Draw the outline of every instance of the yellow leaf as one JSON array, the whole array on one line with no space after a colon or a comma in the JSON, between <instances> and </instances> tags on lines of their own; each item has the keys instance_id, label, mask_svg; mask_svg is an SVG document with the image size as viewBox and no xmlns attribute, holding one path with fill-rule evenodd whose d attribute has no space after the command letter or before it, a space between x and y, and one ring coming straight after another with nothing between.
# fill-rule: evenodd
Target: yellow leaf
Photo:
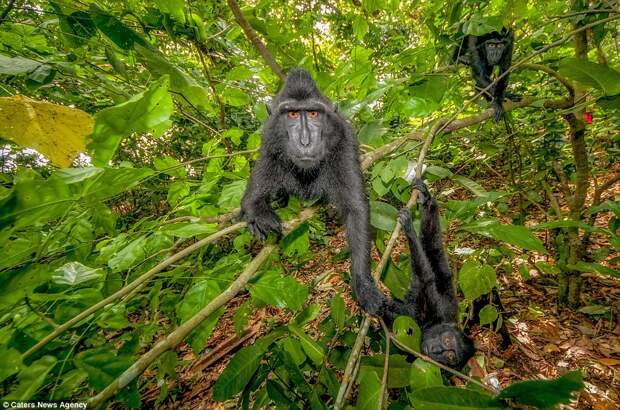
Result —
<instances>
[{"instance_id":1,"label":"yellow leaf","mask_svg":"<svg viewBox=\"0 0 620 410\"><path fill-rule=\"evenodd\" d=\"M90 115L80 110L42 101L37 101L19 95L12 97L0 97L0 137L8 139L23 147L27 147L35 149L50 160L53 164L63 168L70 166L74 158L81 152L85 152L84 138L93 132L94 120Z\"/></svg>"}]
</instances>

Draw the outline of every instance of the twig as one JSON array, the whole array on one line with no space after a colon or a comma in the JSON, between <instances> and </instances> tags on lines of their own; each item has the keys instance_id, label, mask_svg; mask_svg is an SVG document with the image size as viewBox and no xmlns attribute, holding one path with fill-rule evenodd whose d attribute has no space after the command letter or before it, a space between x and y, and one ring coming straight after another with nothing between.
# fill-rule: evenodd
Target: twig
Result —
<instances>
[{"instance_id":1,"label":"twig","mask_svg":"<svg viewBox=\"0 0 620 410\"><path fill-rule=\"evenodd\" d=\"M135 288L148 281L158 273L162 271L174 263L184 258L199 249L207 245L216 241L229 233L237 231L245 226L245 222L240 222L236 224L219 231L187 247L175 254L167 258L151 269L129 284L101 301L90 307L66 322L60 325L45 337L29 349L22 355L22 359L26 359L33 354L38 351L54 339L64 332L77 324L102 308L129 293Z\"/></svg>"},{"instance_id":2,"label":"twig","mask_svg":"<svg viewBox=\"0 0 620 410\"><path fill-rule=\"evenodd\" d=\"M286 77L281 68L275 60L273 56L266 47L264 43L260 39L250 24L244 16L239 6L235 0L226 0L235 17L235 19L242 29L246 36L255 47L271 69L280 79L285 80Z\"/></svg>"},{"instance_id":3,"label":"twig","mask_svg":"<svg viewBox=\"0 0 620 410\"><path fill-rule=\"evenodd\" d=\"M540 64L526 63L528 64L522 64L519 68L525 69L536 70L545 72L553 77L566 87L569 92L571 96L574 95L574 88L572 84L569 80L562 76L556 71L544 65Z\"/></svg>"},{"instance_id":4,"label":"twig","mask_svg":"<svg viewBox=\"0 0 620 410\"><path fill-rule=\"evenodd\" d=\"M389 367L390 347L391 338L391 334L384 321L380 319L380 323L383 329L385 335L386 341L385 355L383 372L381 384L381 393L379 401L378 400L377 410L382 410L384 407L384 402L387 406L386 398L387 394L387 383Z\"/></svg>"},{"instance_id":5,"label":"twig","mask_svg":"<svg viewBox=\"0 0 620 410\"><path fill-rule=\"evenodd\" d=\"M211 76L207 65L204 59L203 51L204 45L200 43L196 40L194 43L197 50L198 55L204 70L207 81L214 97L219 107L219 120L220 130L225 130L225 108L223 103L215 87L215 84Z\"/></svg>"}]
</instances>

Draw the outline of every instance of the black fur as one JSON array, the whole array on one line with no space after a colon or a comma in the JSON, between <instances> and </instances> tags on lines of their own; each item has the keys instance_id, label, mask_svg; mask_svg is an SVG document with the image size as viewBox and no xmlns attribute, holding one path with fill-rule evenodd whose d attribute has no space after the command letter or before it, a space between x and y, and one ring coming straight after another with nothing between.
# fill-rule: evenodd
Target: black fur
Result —
<instances>
[{"instance_id":1,"label":"black fur","mask_svg":"<svg viewBox=\"0 0 620 410\"><path fill-rule=\"evenodd\" d=\"M403 301L394 299L391 303L387 320L392 321L395 315L408 315L415 319L422 330L422 352L439 362L457 369L462 368L474 352L473 342L458 329L457 323L458 303L453 285L452 276L444 250L439 221L439 214L437 202L430 194L425 184L417 178L412 184L420 192L419 196L421 207L421 238L418 237L412 225L410 212L406 207L400 211L399 218L408 241L411 254L411 286Z\"/></svg>"},{"instance_id":2,"label":"black fur","mask_svg":"<svg viewBox=\"0 0 620 410\"><path fill-rule=\"evenodd\" d=\"M499 66L499 75L505 73L511 65L513 51L514 35L512 29L504 29L500 32L493 32L485 34L481 36L467 35L463 38L459 45L454 51L452 58L453 63L459 62L470 66L472 70L472 75L478 91L485 89L492 83L491 78L493 71L495 65ZM513 100L519 100L518 96L511 94L506 94L509 77L508 73L493 86L483 93L483 97L488 101L492 101L493 107L495 111L495 120L498 121L503 117L504 111L502 103L505 97L509 97ZM502 50L500 55L495 62L492 54L497 54L493 51L490 51L489 45L498 45Z\"/></svg>"},{"instance_id":3,"label":"black fur","mask_svg":"<svg viewBox=\"0 0 620 410\"><path fill-rule=\"evenodd\" d=\"M369 205L364 189L364 183L358 157L358 145L352 128L344 117L335 110L331 102L321 94L309 73L300 68L290 72L283 88L271 104L270 116L264 126L263 137L259 158L254 166L242 203L242 216L253 234L263 240L270 231L281 232L281 222L271 206L272 197L286 198L290 193L304 200L323 197L335 206L347 229L347 238L352 260L352 286L358 301L368 313L381 315L385 313L386 297L376 286L370 272L370 243ZM321 128L320 137L314 138L310 145L320 153L302 164L290 153L300 148L290 127L287 128L287 112L298 112L303 115L318 109Z\"/></svg>"}]
</instances>

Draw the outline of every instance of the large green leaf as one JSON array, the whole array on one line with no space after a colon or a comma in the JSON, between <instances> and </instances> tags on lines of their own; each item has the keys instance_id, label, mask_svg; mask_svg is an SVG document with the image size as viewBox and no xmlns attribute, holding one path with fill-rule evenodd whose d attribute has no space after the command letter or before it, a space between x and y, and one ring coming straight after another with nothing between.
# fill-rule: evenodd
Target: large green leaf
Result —
<instances>
[{"instance_id":1,"label":"large green leaf","mask_svg":"<svg viewBox=\"0 0 620 410\"><path fill-rule=\"evenodd\" d=\"M608 66L574 58L568 58L561 61L559 71L562 75L572 80L577 81L585 85L600 89L606 96L612 96L620 93L620 72L613 69Z\"/></svg>"},{"instance_id":2,"label":"large green leaf","mask_svg":"<svg viewBox=\"0 0 620 410\"><path fill-rule=\"evenodd\" d=\"M177 314L182 323L187 321L203 308L222 292L217 280L202 280L193 284L182 299L177 309ZM195 329L190 334L189 342L195 352L199 352L203 350L212 332L220 317L225 312L222 306L214 312Z\"/></svg>"},{"instance_id":3,"label":"large green leaf","mask_svg":"<svg viewBox=\"0 0 620 410\"><path fill-rule=\"evenodd\" d=\"M255 282L246 285L252 297L252 299L281 308L287 308L293 310L297 310L302 306L306 299L308 294L308 289L294 278L290 276L284 276L277 272L273 271L267 271L260 276Z\"/></svg>"},{"instance_id":4,"label":"large green leaf","mask_svg":"<svg viewBox=\"0 0 620 410\"><path fill-rule=\"evenodd\" d=\"M97 390L102 390L134 362L134 358L127 355L118 355L118 350L113 346L107 344L97 348L83 351L76 355L74 361L76 367L88 373L88 380L90 385Z\"/></svg>"},{"instance_id":5,"label":"large green leaf","mask_svg":"<svg viewBox=\"0 0 620 410\"><path fill-rule=\"evenodd\" d=\"M73 262L68 262L54 271L54 275L52 275L52 281L57 284L72 286L75 286L86 282L98 280L102 278L103 272L101 269L91 268L80 263L80 262L75 261Z\"/></svg>"},{"instance_id":6,"label":"large green leaf","mask_svg":"<svg viewBox=\"0 0 620 410\"><path fill-rule=\"evenodd\" d=\"M496 240L505 242L521 248L537 251L544 254L548 254L542 242L528 229L521 225L509 225L503 224L497 220L493 219L485 219L461 226L461 229L492 238Z\"/></svg>"},{"instance_id":7,"label":"large green leaf","mask_svg":"<svg viewBox=\"0 0 620 410\"><path fill-rule=\"evenodd\" d=\"M4 346L0 346L0 356L2 359L0 362L0 382L2 382L14 374L20 371L23 365L20 352L15 349Z\"/></svg>"},{"instance_id":8,"label":"large green leaf","mask_svg":"<svg viewBox=\"0 0 620 410\"><path fill-rule=\"evenodd\" d=\"M55 357L46 355L35 361L29 366L21 371L18 375L18 379L19 383L15 389L3 398L5 400L30 400L44 383L47 375L57 363L57 359Z\"/></svg>"},{"instance_id":9,"label":"large green leaf","mask_svg":"<svg viewBox=\"0 0 620 410\"><path fill-rule=\"evenodd\" d=\"M302 330L298 327L292 324L287 327L294 335L298 337L303 349L306 354L314 363L318 365L322 363L325 353L324 348L315 341Z\"/></svg>"},{"instance_id":10,"label":"large green leaf","mask_svg":"<svg viewBox=\"0 0 620 410\"><path fill-rule=\"evenodd\" d=\"M505 389L498 395L498 399L510 399L517 403L536 407L542 410L551 409L555 408L559 404L568 404L573 398L573 394L578 391L584 388L581 371L573 371L567 373L559 378L554 380L533 380L513 384Z\"/></svg>"},{"instance_id":11,"label":"large green leaf","mask_svg":"<svg viewBox=\"0 0 620 410\"><path fill-rule=\"evenodd\" d=\"M48 178L44 178L31 169L24 169L18 173L15 179L13 189L5 204L2 204L2 212L0 216L0 228L12 223L17 227L24 227L36 224L41 224L57 218L65 214L74 198L68 186L59 178L53 175Z\"/></svg>"},{"instance_id":12,"label":"large green leaf","mask_svg":"<svg viewBox=\"0 0 620 410\"><path fill-rule=\"evenodd\" d=\"M408 348L415 351L420 351L421 335L421 330L417 323L410 316L398 316L393 324L394 337L402 344Z\"/></svg>"},{"instance_id":13,"label":"large green leaf","mask_svg":"<svg viewBox=\"0 0 620 410\"><path fill-rule=\"evenodd\" d=\"M213 398L218 401L222 401L230 399L236 394L242 391L258 368L260 364L262 357L270 345L279 334L273 332L256 341L253 345L245 347L239 350L231 360L216 382L213 387Z\"/></svg>"},{"instance_id":14,"label":"large green leaf","mask_svg":"<svg viewBox=\"0 0 620 410\"><path fill-rule=\"evenodd\" d=\"M358 390L358 396L356 404L356 410L376 410L382 393L380 378L375 372L370 371L364 373L361 378Z\"/></svg>"},{"instance_id":15,"label":"large green leaf","mask_svg":"<svg viewBox=\"0 0 620 410\"><path fill-rule=\"evenodd\" d=\"M386 231L392 231L396 224L396 219L398 212L396 208L389 204L383 202L375 201L370 201L371 213L370 219L371 225L378 229Z\"/></svg>"},{"instance_id":16,"label":"large green leaf","mask_svg":"<svg viewBox=\"0 0 620 410\"><path fill-rule=\"evenodd\" d=\"M32 72L36 69L42 64L39 62L21 57L15 57L11 58L0 54L0 74L9 75L15 75L26 74Z\"/></svg>"},{"instance_id":17,"label":"large green leaf","mask_svg":"<svg viewBox=\"0 0 620 410\"><path fill-rule=\"evenodd\" d=\"M496 274L495 270L490 265L482 265L473 260L467 260L463 265L459 272L458 279L459 285L465 298L471 301L483 295L490 293L494 287L498 286Z\"/></svg>"},{"instance_id":18,"label":"large green leaf","mask_svg":"<svg viewBox=\"0 0 620 410\"><path fill-rule=\"evenodd\" d=\"M424 388L436 386L442 386L443 382L440 368L433 364L417 358L411 366L410 364L410 377L409 384L412 390L424 389Z\"/></svg>"},{"instance_id":19,"label":"large green leaf","mask_svg":"<svg viewBox=\"0 0 620 410\"><path fill-rule=\"evenodd\" d=\"M105 166L113 156L122 138L134 133L151 133L159 137L171 124L169 118L173 111L173 103L168 91L169 77L164 76L150 86L148 90L135 96L124 103L99 111L95 116L96 120L93 133L87 146L93 157L93 161L96 165Z\"/></svg>"},{"instance_id":20,"label":"large green leaf","mask_svg":"<svg viewBox=\"0 0 620 410\"><path fill-rule=\"evenodd\" d=\"M484 409L493 410L500 410L505 408L492 398L492 397L480 392L456 387L435 386L417 390L410 394L410 399L416 410L480 410Z\"/></svg>"},{"instance_id":21,"label":"large green leaf","mask_svg":"<svg viewBox=\"0 0 620 410\"><path fill-rule=\"evenodd\" d=\"M388 388L400 388L408 386L410 381L410 376L411 364L407 362L407 358L403 355L393 354L389 357L388 380ZM366 372L373 372L380 378L382 377L384 369L384 363L385 355L381 354L370 356L364 356L361 360L359 372L359 381L363 380Z\"/></svg>"}]
</instances>

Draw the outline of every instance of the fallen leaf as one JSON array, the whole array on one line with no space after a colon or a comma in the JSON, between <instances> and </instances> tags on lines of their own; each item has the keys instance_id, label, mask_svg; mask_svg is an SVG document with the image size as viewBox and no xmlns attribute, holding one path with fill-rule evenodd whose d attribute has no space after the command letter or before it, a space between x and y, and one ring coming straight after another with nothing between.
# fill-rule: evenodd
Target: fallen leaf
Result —
<instances>
[{"instance_id":1,"label":"fallen leaf","mask_svg":"<svg viewBox=\"0 0 620 410\"><path fill-rule=\"evenodd\" d=\"M615 366L620 365L620 359L610 358L599 358L598 361L603 364L609 366Z\"/></svg>"},{"instance_id":2,"label":"fallen leaf","mask_svg":"<svg viewBox=\"0 0 620 410\"><path fill-rule=\"evenodd\" d=\"M88 114L80 110L43 101L37 101L18 95L11 97L0 97L0 136L8 139L21 146L35 149L59 167L68 167L79 153L85 151L84 138L92 132L94 124L93 118Z\"/></svg>"},{"instance_id":3,"label":"fallen leaf","mask_svg":"<svg viewBox=\"0 0 620 410\"><path fill-rule=\"evenodd\" d=\"M557 353L561 351L557 345L550 343L549 343L544 346L543 351L546 353Z\"/></svg>"}]
</instances>

